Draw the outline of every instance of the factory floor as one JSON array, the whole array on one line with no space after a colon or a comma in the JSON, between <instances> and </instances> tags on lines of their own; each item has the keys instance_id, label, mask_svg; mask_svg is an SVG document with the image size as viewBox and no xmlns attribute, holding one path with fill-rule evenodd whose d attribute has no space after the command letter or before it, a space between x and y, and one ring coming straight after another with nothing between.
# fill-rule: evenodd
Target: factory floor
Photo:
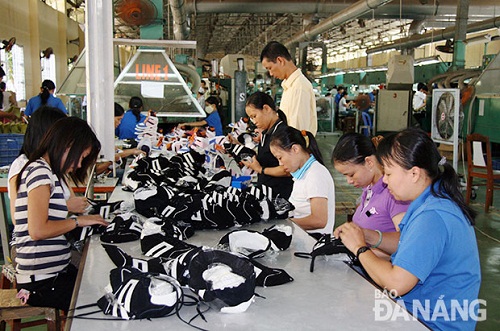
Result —
<instances>
[{"instance_id":1,"label":"factory floor","mask_svg":"<svg viewBox=\"0 0 500 331\"><path fill-rule=\"evenodd\" d=\"M486 307L482 306L481 308L486 308L486 320L477 323L477 330L481 331L500 330L500 219L500 191L495 192L493 205L488 214L484 213L485 187L481 187L476 191L477 195L476 199L472 201L471 205L478 213L476 220L476 234L480 255L482 274L482 281L479 298L486 302ZM355 202L361 191L347 184L345 178L336 172L329 161L333 148L338 140L340 133L318 133L317 140L326 163L333 176L335 184L337 203L341 202L349 207L354 206ZM339 225L346 221L348 215L338 214L336 224ZM31 331L46 330L46 326L40 326L27 329ZM461 160L459 163L459 173L464 174L463 168L467 166Z\"/></svg>"}]
</instances>

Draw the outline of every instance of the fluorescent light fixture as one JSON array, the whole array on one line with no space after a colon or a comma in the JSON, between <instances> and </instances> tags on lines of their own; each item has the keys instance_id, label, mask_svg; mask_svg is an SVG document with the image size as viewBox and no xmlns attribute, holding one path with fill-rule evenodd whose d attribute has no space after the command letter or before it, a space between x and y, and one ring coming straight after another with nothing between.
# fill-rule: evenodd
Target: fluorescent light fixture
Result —
<instances>
[{"instance_id":1,"label":"fluorescent light fixture","mask_svg":"<svg viewBox=\"0 0 500 331\"><path fill-rule=\"evenodd\" d=\"M418 59L415 60L414 65L419 66L431 64L438 63L442 62L441 61L439 57L440 56L432 56L434 57L430 57Z\"/></svg>"}]
</instances>

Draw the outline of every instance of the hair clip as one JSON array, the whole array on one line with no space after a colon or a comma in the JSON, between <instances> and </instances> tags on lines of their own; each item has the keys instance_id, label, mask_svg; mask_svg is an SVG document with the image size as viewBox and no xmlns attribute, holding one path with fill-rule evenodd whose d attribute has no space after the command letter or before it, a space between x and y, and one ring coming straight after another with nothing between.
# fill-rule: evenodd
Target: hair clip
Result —
<instances>
[{"instance_id":1,"label":"hair clip","mask_svg":"<svg viewBox=\"0 0 500 331\"><path fill-rule=\"evenodd\" d=\"M305 144L306 148L309 148L309 136L307 135L307 131L305 130L301 130L301 133L304 138L306 145Z\"/></svg>"}]
</instances>

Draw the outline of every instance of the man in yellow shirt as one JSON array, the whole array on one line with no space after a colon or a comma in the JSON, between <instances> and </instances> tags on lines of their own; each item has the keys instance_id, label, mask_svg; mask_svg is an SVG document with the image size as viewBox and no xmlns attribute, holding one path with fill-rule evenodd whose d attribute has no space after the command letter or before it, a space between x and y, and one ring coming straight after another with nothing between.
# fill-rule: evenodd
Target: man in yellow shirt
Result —
<instances>
[{"instance_id":1,"label":"man in yellow shirt","mask_svg":"<svg viewBox=\"0 0 500 331\"><path fill-rule=\"evenodd\" d=\"M300 69L296 67L287 48L279 42L271 41L263 49L260 57L263 67L268 70L270 75L281 80L282 80L283 93L279 108L286 114L288 125L300 130L305 130L310 132L316 136L317 128L316 99L311 82L304 76Z\"/></svg>"}]
</instances>

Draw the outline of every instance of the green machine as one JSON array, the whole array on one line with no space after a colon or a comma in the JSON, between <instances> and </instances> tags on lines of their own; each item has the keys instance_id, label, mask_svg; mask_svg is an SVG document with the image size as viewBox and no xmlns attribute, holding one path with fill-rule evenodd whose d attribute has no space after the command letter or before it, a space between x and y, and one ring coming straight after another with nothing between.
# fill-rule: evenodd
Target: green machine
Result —
<instances>
[{"instance_id":1,"label":"green machine","mask_svg":"<svg viewBox=\"0 0 500 331\"><path fill-rule=\"evenodd\" d=\"M466 125L464 129L468 133L478 133L489 136L491 142L500 143L500 81L498 78L500 74L500 51L492 60L490 56L485 56L483 63L488 63L486 67L480 75L474 85L474 92L471 97L469 102L464 105L466 120Z\"/></svg>"}]
</instances>

